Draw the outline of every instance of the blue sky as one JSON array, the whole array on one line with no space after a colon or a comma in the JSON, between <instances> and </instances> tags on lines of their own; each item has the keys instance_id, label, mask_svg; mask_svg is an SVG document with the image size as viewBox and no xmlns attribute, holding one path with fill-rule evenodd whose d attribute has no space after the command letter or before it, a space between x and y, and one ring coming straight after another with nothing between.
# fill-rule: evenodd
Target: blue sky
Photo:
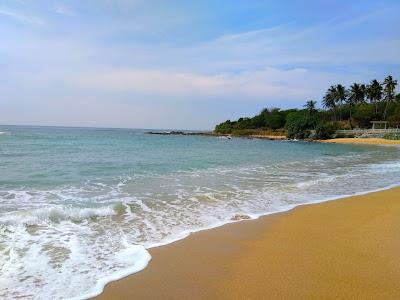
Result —
<instances>
[{"instance_id":1,"label":"blue sky","mask_svg":"<svg viewBox=\"0 0 400 300\"><path fill-rule=\"evenodd\" d=\"M17 124L157 128L211 129L216 123L246 115L253 115L265 107L301 107L306 100L313 99L319 101L329 86L338 83L367 82L375 78L382 80L388 73L400 80L400 1L232 1L212 1L72 0L57 1L15 0L0 0L0 124Z\"/></svg>"}]
</instances>

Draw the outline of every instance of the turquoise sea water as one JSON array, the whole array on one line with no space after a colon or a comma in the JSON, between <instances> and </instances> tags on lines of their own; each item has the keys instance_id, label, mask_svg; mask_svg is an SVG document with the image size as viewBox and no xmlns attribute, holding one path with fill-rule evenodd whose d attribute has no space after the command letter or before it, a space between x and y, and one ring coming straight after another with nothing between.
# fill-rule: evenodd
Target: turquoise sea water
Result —
<instances>
[{"instance_id":1,"label":"turquoise sea water","mask_svg":"<svg viewBox=\"0 0 400 300\"><path fill-rule=\"evenodd\" d=\"M182 238L191 232L220 225L231 221L236 214L246 214L252 217L289 209L300 204L319 201L383 188L400 183L400 149L396 147L341 145L232 138L232 140L200 136L169 136L149 135L143 130L0 126L0 298L56 299L88 297L100 293L103 284L143 269L151 258L146 249Z\"/></svg>"}]
</instances>

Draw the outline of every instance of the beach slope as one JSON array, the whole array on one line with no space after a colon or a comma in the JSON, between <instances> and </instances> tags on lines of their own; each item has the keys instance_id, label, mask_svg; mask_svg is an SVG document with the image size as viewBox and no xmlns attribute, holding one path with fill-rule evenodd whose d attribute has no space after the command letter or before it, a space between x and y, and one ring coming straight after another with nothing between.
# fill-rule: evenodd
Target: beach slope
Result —
<instances>
[{"instance_id":1,"label":"beach slope","mask_svg":"<svg viewBox=\"0 0 400 300\"><path fill-rule=\"evenodd\" d=\"M392 140L380 138L335 138L337 139L320 140L320 142L329 143L350 144L359 144L378 145L400 145L400 140Z\"/></svg>"},{"instance_id":2,"label":"beach slope","mask_svg":"<svg viewBox=\"0 0 400 300\"><path fill-rule=\"evenodd\" d=\"M188 238L166 246L150 250L153 259L148 267L144 271L108 285L98 299L279 299L362 298L375 299L400 299L400 188L393 189L317 204L302 206L288 212L267 216L255 221L245 221L193 234Z\"/></svg>"}]
</instances>

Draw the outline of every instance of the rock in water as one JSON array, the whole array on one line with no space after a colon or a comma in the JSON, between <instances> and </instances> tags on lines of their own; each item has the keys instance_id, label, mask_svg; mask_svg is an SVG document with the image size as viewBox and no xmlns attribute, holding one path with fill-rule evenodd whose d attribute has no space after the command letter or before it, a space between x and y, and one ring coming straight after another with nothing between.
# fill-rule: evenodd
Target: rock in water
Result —
<instances>
[{"instance_id":1,"label":"rock in water","mask_svg":"<svg viewBox=\"0 0 400 300\"><path fill-rule=\"evenodd\" d=\"M246 220L250 219L250 216L245 214L235 214L231 219L231 220L236 221L242 220Z\"/></svg>"}]
</instances>

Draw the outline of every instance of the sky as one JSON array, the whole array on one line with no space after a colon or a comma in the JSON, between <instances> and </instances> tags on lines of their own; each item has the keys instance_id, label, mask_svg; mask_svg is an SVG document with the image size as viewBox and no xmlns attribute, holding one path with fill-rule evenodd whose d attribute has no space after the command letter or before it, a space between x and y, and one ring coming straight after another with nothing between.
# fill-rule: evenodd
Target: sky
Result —
<instances>
[{"instance_id":1,"label":"sky","mask_svg":"<svg viewBox=\"0 0 400 300\"><path fill-rule=\"evenodd\" d=\"M308 100L320 101L329 85L341 83L347 86L354 82L368 82L375 78L381 81L388 75L400 80L400 2L396 0L335 1L331 0L273 1L241 0L164 1L126 0L0 0L0 124L49 125L107 127L190 129L211 129L218 123L243 116L255 116L263 107L300 108Z\"/></svg>"}]
</instances>

